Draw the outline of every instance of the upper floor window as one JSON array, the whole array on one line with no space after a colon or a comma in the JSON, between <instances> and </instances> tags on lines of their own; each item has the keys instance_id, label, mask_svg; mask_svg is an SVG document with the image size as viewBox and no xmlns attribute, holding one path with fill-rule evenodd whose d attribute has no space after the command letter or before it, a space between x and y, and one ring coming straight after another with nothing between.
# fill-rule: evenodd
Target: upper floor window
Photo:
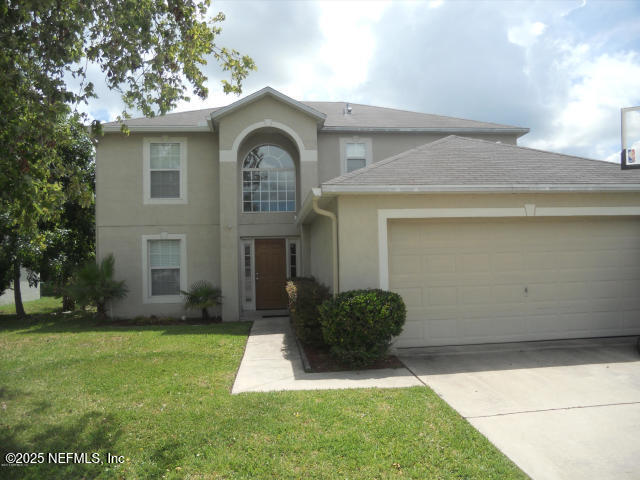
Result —
<instances>
[{"instance_id":1,"label":"upper floor window","mask_svg":"<svg viewBox=\"0 0 640 480\"><path fill-rule=\"evenodd\" d=\"M346 143L346 171L347 173L366 167L366 147L364 143Z\"/></svg>"},{"instance_id":2,"label":"upper floor window","mask_svg":"<svg viewBox=\"0 0 640 480\"><path fill-rule=\"evenodd\" d=\"M342 169L342 173L349 173L367 166L371 163L371 139L365 139L357 137L345 138L340 139L341 155Z\"/></svg>"},{"instance_id":3,"label":"upper floor window","mask_svg":"<svg viewBox=\"0 0 640 480\"><path fill-rule=\"evenodd\" d=\"M283 149L275 145L268 144L253 148L245 158L242 165L242 194L243 212L295 212L296 183L294 163L290 155Z\"/></svg>"},{"instance_id":4,"label":"upper floor window","mask_svg":"<svg viewBox=\"0 0 640 480\"><path fill-rule=\"evenodd\" d=\"M182 139L175 139L166 138L162 139L144 139L144 203L186 203L186 141Z\"/></svg>"}]
</instances>

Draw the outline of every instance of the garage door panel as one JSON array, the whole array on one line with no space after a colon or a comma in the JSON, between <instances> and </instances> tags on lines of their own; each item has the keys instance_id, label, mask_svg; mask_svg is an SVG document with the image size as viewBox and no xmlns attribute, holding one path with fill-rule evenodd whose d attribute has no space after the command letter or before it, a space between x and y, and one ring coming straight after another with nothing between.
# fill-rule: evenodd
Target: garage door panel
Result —
<instances>
[{"instance_id":1,"label":"garage door panel","mask_svg":"<svg viewBox=\"0 0 640 480\"><path fill-rule=\"evenodd\" d=\"M558 254L546 251L534 252L525 254L524 268L528 270L556 270L558 263Z\"/></svg>"},{"instance_id":2,"label":"garage door panel","mask_svg":"<svg viewBox=\"0 0 640 480\"><path fill-rule=\"evenodd\" d=\"M631 218L557 219L476 219L391 221L389 227L389 258L390 288L404 295L408 311L408 326L397 340L397 346L437 345L581 337L599 335L620 335L640 333L640 297L637 293L640 282L640 221Z\"/></svg>"},{"instance_id":3,"label":"garage door panel","mask_svg":"<svg viewBox=\"0 0 640 480\"><path fill-rule=\"evenodd\" d=\"M400 255L394 256L392 264L393 268L391 271L392 274L400 274L404 275L421 272L420 257L417 255L412 255L408 254L406 255Z\"/></svg>"},{"instance_id":4,"label":"garage door panel","mask_svg":"<svg viewBox=\"0 0 640 480\"><path fill-rule=\"evenodd\" d=\"M402 296L406 307L411 308L419 308L423 306L422 295L422 289L418 287L412 288L398 288L394 291Z\"/></svg>"},{"instance_id":5,"label":"garage door panel","mask_svg":"<svg viewBox=\"0 0 640 480\"><path fill-rule=\"evenodd\" d=\"M497 253L491 256L491 260L492 270L495 272L509 272L523 270L525 260L522 252L505 252L503 253Z\"/></svg>"},{"instance_id":6,"label":"garage door panel","mask_svg":"<svg viewBox=\"0 0 640 480\"><path fill-rule=\"evenodd\" d=\"M454 273L456 264L455 261L455 254L451 253L452 254L432 255L424 255L422 258L422 267L424 272L439 273Z\"/></svg>"},{"instance_id":7,"label":"garage door panel","mask_svg":"<svg viewBox=\"0 0 640 480\"><path fill-rule=\"evenodd\" d=\"M495 304L508 303L520 303L524 294L524 289L522 286L511 283L510 284L500 285L494 285L491 290L491 303Z\"/></svg>"},{"instance_id":8,"label":"garage door panel","mask_svg":"<svg viewBox=\"0 0 640 480\"><path fill-rule=\"evenodd\" d=\"M465 254L460 254L456 256L455 271L458 273L482 273L490 271L490 266L489 255L485 253L469 253Z\"/></svg>"},{"instance_id":9,"label":"garage door panel","mask_svg":"<svg viewBox=\"0 0 640 480\"><path fill-rule=\"evenodd\" d=\"M640 309L627 309L621 311L619 315L620 321L620 327L628 331L632 331L637 329L638 319L640 316Z\"/></svg>"},{"instance_id":10,"label":"garage door panel","mask_svg":"<svg viewBox=\"0 0 640 480\"><path fill-rule=\"evenodd\" d=\"M455 306L457 303L457 288L454 286L443 286L441 287L436 287L426 288L427 294L427 304L424 306L448 306Z\"/></svg>"}]
</instances>

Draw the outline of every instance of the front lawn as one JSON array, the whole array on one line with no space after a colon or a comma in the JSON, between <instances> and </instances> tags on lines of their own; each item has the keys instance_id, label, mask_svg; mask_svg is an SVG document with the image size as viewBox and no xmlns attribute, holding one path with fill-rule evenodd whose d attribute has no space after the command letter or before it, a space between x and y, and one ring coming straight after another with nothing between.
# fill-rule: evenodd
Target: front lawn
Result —
<instances>
[{"instance_id":1,"label":"front lawn","mask_svg":"<svg viewBox=\"0 0 640 480\"><path fill-rule=\"evenodd\" d=\"M0 477L39 478L316 478L321 479L424 478L527 478L504 456L428 388L259 393L230 396L230 389L242 355L250 323L235 323L199 326L97 326L89 314L51 314L41 311L29 321L18 321L3 308L0 312L0 438L1 464L6 452L97 452L106 460L107 453L124 457L123 464L46 464L22 467L0 467ZM35 303L26 306L32 313ZM49 301L49 309L58 305Z\"/></svg>"}]
</instances>

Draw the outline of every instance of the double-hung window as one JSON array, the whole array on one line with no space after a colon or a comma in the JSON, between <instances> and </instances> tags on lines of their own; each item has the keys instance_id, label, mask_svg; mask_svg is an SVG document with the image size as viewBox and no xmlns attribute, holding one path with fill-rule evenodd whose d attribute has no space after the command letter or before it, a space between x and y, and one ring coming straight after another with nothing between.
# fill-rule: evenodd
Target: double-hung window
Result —
<instances>
[{"instance_id":1,"label":"double-hung window","mask_svg":"<svg viewBox=\"0 0 640 480\"><path fill-rule=\"evenodd\" d=\"M366 167L366 147L364 143L346 143L346 174L362 168Z\"/></svg>"},{"instance_id":2,"label":"double-hung window","mask_svg":"<svg viewBox=\"0 0 640 480\"><path fill-rule=\"evenodd\" d=\"M367 166L371 163L371 158L372 144L371 139L367 138L351 137L353 138L341 138L340 141L342 168L342 173L349 173L358 170Z\"/></svg>"},{"instance_id":3,"label":"double-hung window","mask_svg":"<svg viewBox=\"0 0 640 480\"><path fill-rule=\"evenodd\" d=\"M143 236L143 257L144 261L143 286L146 301L151 303L158 302L172 303L181 301L180 295L181 291L186 289L186 240L184 235L175 235L163 234Z\"/></svg>"},{"instance_id":4,"label":"double-hung window","mask_svg":"<svg viewBox=\"0 0 640 480\"><path fill-rule=\"evenodd\" d=\"M144 203L160 203L164 204L171 203L186 203L186 139L158 138L160 139L145 139L144 144Z\"/></svg>"}]
</instances>

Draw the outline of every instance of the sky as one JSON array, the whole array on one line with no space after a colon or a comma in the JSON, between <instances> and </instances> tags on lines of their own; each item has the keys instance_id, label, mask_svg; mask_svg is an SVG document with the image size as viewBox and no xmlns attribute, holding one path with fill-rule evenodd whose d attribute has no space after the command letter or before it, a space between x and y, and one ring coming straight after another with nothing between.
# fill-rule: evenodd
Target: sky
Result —
<instances>
[{"instance_id":1,"label":"sky","mask_svg":"<svg viewBox=\"0 0 640 480\"><path fill-rule=\"evenodd\" d=\"M480 1L447 0L423 1L215 1L211 8L212 15L221 10L227 16L217 43L250 55L259 67L243 84L243 97L268 85L297 100L339 101L368 104L526 127L531 131L519 140L519 145L592 158L619 162L620 140L620 108L640 105L640 1ZM91 102L86 109L90 116L104 121L113 120L124 108L116 93L107 91L98 69L90 69L89 77L96 84L100 98ZM204 69L209 79L209 98L181 102L176 111L227 105L239 98L222 93L220 80L225 77L213 60ZM640 121L637 134L640 140Z\"/></svg>"}]
</instances>

